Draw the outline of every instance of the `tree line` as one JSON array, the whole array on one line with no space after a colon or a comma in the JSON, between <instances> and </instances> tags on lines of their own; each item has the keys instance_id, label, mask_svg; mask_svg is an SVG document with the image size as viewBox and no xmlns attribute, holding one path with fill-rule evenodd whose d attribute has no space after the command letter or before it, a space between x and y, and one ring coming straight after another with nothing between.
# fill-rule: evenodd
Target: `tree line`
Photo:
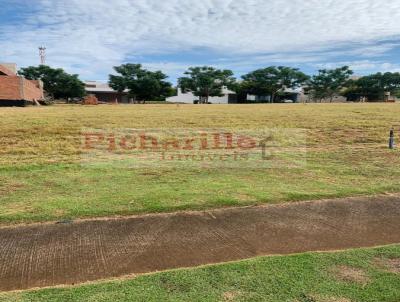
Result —
<instances>
[{"instance_id":1,"label":"tree line","mask_svg":"<svg viewBox=\"0 0 400 302\"><path fill-rule=\"evenodd\" d=\"M295 68L280 66L272 66L256 70L242 76L240 80L236 79L233 72L208 66L201 67L190 67L178 81L178 87L183 93L190 92L198 98L200 103L208 103L210 97L222 96L225 87L233 91L246 102L247 95L268 96L270 101L274 102L288 90L302 88L311 101L317 102L328 101L332 102L335 97L341 96L345 97L350 101L384 101L389 94L400 97L400 73L379 73L352 79L353 71L347 66L331 69L321 69L314 75L310 76ZM109 86L121 93L127 91L131 99L138 100L163 100L176 94L176 90L171 83L167 81L168 76L161 71L148 71L140 64L125 64L114 67L115 74L109 75ZM62 69L55 69L45 65L35 66L20 69L19 74L28 79L43 80L45 92L56 99L81 97L85 96L85 86L76 74L68 74Z\"/></svg>"}]
</instances>

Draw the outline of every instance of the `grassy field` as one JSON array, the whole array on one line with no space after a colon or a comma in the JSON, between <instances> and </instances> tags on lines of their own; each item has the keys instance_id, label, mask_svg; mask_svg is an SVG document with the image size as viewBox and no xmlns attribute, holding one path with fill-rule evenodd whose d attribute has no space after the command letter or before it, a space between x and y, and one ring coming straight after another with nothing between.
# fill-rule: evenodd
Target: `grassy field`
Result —
<instances>
[{"instance_id":1,"label":"grassy field","mask_svg":"<svg viewBox=\"0 0 400 302\"><path fill-rule=\"evenodd\" d=\"M52 301L56 302L67 301L97 302L108 301L121 302L126 301L257 301L282 302L400 302L400 246L390 246L374 249L365 249L334 253L311 253L289 256L268 257L193 269L179 270L142 276L132 279L66 288L47 289L36 291L28 291L16 293L0 294L0 300L5 302L44 301Z\"/></svg>"},{"instance_id":2,"label":"grassy field","mask_svg":"<svg viewBox=\"0 0 400 302\"><path fill-rule=\"evenodd\" d=\"M97 106L93 107L59 105L50 107L30 108L0 108L0 224L4 224L114 215L234 206L370 194L400 191L400 151L387 149L388 133L392 126L400 128L400 104L295 104L278 105L214 105L210 106L178 105ZM287 128L307 129L307 164L302 167L261 169L253 168L231 170L227 168L185 169L166 167L152 167L145 169L119 169L112 165L108 166L88 167L81 165L81 129L86 128L133 128L140 129L159 128L163 129L174 128L196 129L205 127L230 129Z\"/></svg>"}]
</instances>

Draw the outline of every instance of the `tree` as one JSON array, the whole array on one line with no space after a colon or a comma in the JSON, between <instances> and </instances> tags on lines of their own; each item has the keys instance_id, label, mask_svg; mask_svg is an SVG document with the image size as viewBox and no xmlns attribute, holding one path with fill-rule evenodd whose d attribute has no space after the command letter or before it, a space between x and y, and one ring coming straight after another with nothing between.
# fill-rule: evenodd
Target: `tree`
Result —
<instances>
[{"instance_id":1,"label":"tree","mask_svg":"<svg viewBox=\"0 0 400 302\"><path fill-rule=\"evenodd\" d=\"M229 86L229 89L235 92L237 97L237 102L240 103L246 103L247 101L248 92L243 81L236 81Z\"/></svg>"},{"instance_id":2,"label":"tree","mask_svg":"<svg viewBox=\"0 0 400 302\"><path fill-rule=\"evenodd\" d=\"M235 78L233 76L233 72L229 70L222 70L216 69L212 67L205 66L203 67L193 67L184 73L187 77L182 77L178 79L178 85L183 93L188 92L192 92L195 96L199 97L199 104L208 103L209 97L218 97L223 95L223 87L229 87L235 82Z\"/></svg>"},{"instance_id":3,"label":"tree","mask_svg":"<svg viewBox=\"0 0 400 302\"><path fill-rule=\"evenodd\" d=\"M160 71L152 72L142 68L142 64L124 64L113 68L119 75L109 75L109 86L121 93L126 90L129 90L129 96L133 98L135 102L137 99L144 100L164 100L173 93L172 84L164 80L168 77Z\"/></svg>"},{"instance_id":4,"label":"tree","mask_svg":"<svg viewBox=\"0 0 400 302\"><path fill-rule=\"evenodd\" d=\"M66 98L83 97L85 94L85 86L83 82L79 80L78 75L73 74L73 75L66 73L62 68L54 69L45 65L41 65L37 67L33 66L21 69L18 73L22 76L30 80L41 80L44 86L44 90L55 99L63 98L68 99Z\"/></svg>"},{"instance_id":5,"label":"tree","mask_svg":"<svg viewBox=\"0 0 400 302\"><path fill-rule=\"evenodd\" d=\"M283 93L285 89L291 89L298 88L310 78L298 69L281 66L276 67L272 66L263 69L259 69L242 76L243 80L242 85L243 89L249 94L261 96L270 96L273 103L278 93Z\"/></svg>"},{"instance_id":6,"label":"tree","mask_svg":"<svg viewBox=\"0 0 400 302\"><path fill-rule=\"evenodd\" d=\"M325 69L319 70L318 74L312 77L308 84L308 89L311 94L313 99L317 100L322 101L322 99L329 99L331 103L333 99L336 95L340 95L343 90L349 82L350 77L353 73L348 66L342 67L330 70Z\"/></svg>"},{"instance_id":7,"label":"tree","mask_svg":"<svg viewBox=\"0 0 400 302\"><path fill-rule=\"evenodd\" d=\"M386 97L386 93L390 93L396 95L398 95L400 87L400 73L397 72L393 73L389 72L383 73L378 73L363 77L353 82L352 86L346 93L350 95L355 95L359 98L365 98L371 101L373 100L384 101Z\"/></svg>"}]
</instances>

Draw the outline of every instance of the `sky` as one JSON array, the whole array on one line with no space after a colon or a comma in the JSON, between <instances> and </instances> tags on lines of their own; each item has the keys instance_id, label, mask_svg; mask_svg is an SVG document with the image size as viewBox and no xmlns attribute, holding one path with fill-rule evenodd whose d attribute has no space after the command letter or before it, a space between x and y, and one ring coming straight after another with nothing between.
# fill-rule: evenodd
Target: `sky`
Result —
<instances>
[{"instance_id":1,"label":"sky","mask_svg":"<svg viewBox=\"0 0 400 302\"><path fill-rule=\"evenodd\" d=\"M320 69L348 65L359 75L383 71L400 71L400 0L372 0L74 0L0 0L0 62L14 62L23 67L40 64L38 46L45 45L47 49L46 65L64 68L67 72L79 74L81 79L106 81L114 66L124 63L141 63L150 70L161 70L169 76L170 81L175 82L188 67L209 65L220 68L233 70L237 77L259 68L284 65L299 68L309 75Z\"/></svg>"}]
</instances>

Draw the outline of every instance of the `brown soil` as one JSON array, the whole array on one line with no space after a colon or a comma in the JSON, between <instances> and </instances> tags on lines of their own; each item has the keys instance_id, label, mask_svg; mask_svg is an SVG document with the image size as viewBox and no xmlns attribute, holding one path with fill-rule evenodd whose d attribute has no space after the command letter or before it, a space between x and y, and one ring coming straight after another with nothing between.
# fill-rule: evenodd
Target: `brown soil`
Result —
<instances>
[{"instance_id":1,"label":"brown soil","mask_svg":"<svg viewBox=\"0 0 400 302\"><path fill-rule=\"evenodd\" d=\"M383 259L380 258L375 260L376 266L380 268L384 269L392 273L399 274L400 274L400 258L386 259L387 258Z\"/></svg>"},{"instance_id":2,"label":"brown soil","mask_svg":"<svg viewBox=\"0 0 400 302\"><path fill-rule=\"evenodd\" d=\"M230 291L228 292L224 292L222 296L222 301L231 302L231 301L235 301L237 297L241 295L241 293L237 291Z\"/></svg>"},{"instance_id":3,"label":"brown soil","mask_svg":"<svg viewBox=\"0 0 400 302\"><path fill-rule=\"evenodd\" d=\"M317 296L313 296L310 298L314 299L311 301L320 302L350 302L352 301L346 298L340 298L334 297L324 298Z\"/></svg>"},{"instance_id":4,"label":"brown soil","mask_svg":"<svg viewBox=\"0 0 400 302\"><path fill-rule=\"evenodd\" d=\"M366 274L364 270L357 268L346 266L339 266L334 269L334 273L338 279L346 282L350 282L359 283L364 285L368 283L370 280L368 276Z\"/></svg>"},{"instance_id":5,"label":"brown soil","mask_svg":"<svg viewBox=\"0 0 400 302\"><path fill-rule=\"evenodd\" d=\"M74 284L97 280L169 269L230 261L265 255L298 253L308 251L326 251L400 243L400 196L382 196L380 197L342 199L268 206L228 209L205 212L197 212L139 216L125 219L93 220L70 223L21 226L0 228L0 291L7 291L40 287Z\"/></svg>"}]
</instances>

